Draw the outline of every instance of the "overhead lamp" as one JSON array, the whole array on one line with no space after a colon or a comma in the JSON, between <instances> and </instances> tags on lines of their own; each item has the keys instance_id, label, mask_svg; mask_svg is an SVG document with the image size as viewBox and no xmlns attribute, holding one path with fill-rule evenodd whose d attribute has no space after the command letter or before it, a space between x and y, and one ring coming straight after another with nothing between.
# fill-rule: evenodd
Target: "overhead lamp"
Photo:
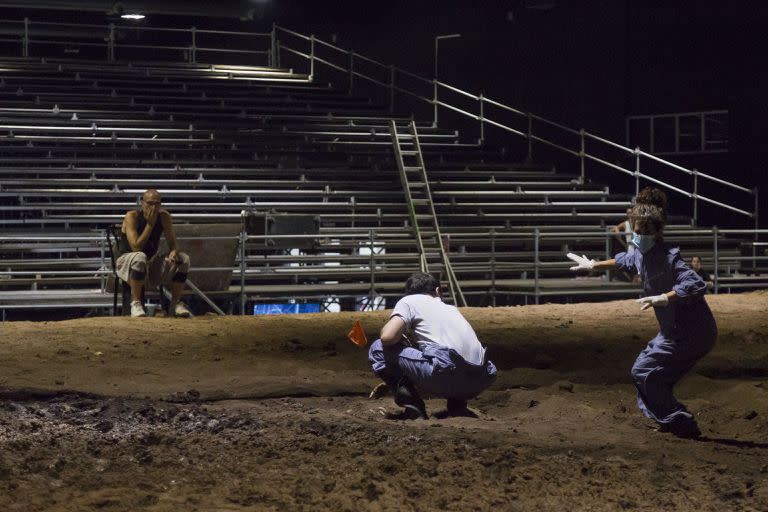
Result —
<instances>
[{"instance_id":1,"label":"overhead lamp","mask_svg":"<svg viewBox=\"0 0 768 512\"><path fill-rule=\"evenodd\" d=\"M145 18L145 15L135 13L137 14L122 14L120 17L123 19L136 20L140 20Z\"/></svg>"}]
</instances>

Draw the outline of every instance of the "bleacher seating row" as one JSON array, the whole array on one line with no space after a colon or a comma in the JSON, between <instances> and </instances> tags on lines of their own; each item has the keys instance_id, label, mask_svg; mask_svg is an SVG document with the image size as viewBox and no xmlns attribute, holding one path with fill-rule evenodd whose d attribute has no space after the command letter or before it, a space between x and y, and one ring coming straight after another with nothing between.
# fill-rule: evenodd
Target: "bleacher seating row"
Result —
<instances>
[{"instance_id":1,"label":"bleacher seating row","mask_svg":"<svg viewBox=\"0 0 768 512\"><path fill-rule=\"evenodd\" d=\"M401 127L411 121L406 115L391 115L383 105L308 81L308 77L285 69L235 68L151 63L117 64L8 58L0 63L0 255L0 309L37 304L110 302L101 291L109 273L109 259L101 233L106 226L118 223L147 187L157 187L177 223L240 222L242 211L274 215L315 214L321 231L312 250L276 250L257 237L247 240L245 262L234 265L231 295L239 293L243 266L247 295L251 300L398 295L403 278L418 268L418 256L387 127L391 118ZM514 296L637 293L636 285L599 278L573 279L562 256L570 248L601 255L619 247L618 242L567 233L602 233L625 218L630 197L542 165L524 163L505 149L462 143L457 132L418 122L417 126L436 210L455 271L474 304L488 304L498 296L511 303ZM713 259L711 240L685 235L691 220L676 215L670 227L685 250L700 254L708 266ZM719 248L720 260L738 270L739 239L723 239ZM532 233L537 228L542 235L535 254Z\"/></svg>"}]
</instances>

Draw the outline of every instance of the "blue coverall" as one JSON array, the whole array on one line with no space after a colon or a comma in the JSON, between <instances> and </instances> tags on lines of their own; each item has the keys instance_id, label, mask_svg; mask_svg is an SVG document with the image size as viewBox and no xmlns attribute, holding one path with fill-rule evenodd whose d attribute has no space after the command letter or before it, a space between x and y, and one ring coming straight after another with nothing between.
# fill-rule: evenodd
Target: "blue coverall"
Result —
<instances>
[{"instance_id":1,"label":"blue coverall","mask_svg":"<svg viewBox=\"0 0 768 512\"><path fill-rule=\"evenodd\" d=\"M464 360L455 350L432 343L424 345L421 350L399 343L392 345L383 345L379 338L371 346L369 352L369 361L375 374L394 389L401 378L406 377L422 392L433 397L467 400L475 397L491 385L496 377L497 369L491 361L485 360L481 365L475 365Z\"/></svg>"},{"instance_id":2,"label":"blue coverall","mask_svg":"<svg viewBox=\"0 0 768 512\"><path fill-rule=\"evenodd\" d=\"M681 258L679 248L660 240L644 255L638 249L631 253L620 253L615 256L616 268L623 271L640 273L646 296L657 295L674 290L678 297L667 306L653 308L660 326L660 331L640 354L632 367L631 374L638 391L638 405L645 416L664 426L673 427L694 422L693 416L673 395L673 387L696 363L713 348L717 335L716 322L704 298L706 284Z\"/></svg>"}]
</instances>

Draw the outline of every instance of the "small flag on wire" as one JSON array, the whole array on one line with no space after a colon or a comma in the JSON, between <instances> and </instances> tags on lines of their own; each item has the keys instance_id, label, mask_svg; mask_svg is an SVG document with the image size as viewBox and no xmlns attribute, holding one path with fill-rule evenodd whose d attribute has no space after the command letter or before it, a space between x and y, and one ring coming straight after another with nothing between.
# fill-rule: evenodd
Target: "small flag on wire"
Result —
<instances>
[{"instance_id":1,"label":"small flag on wire","mask_svg":"<svg viewBox=\"0 0 768 512\"><path fill-rule=\"evenodd\" d=\"M359 320L356 320L352 328L347 335L350 341L359 347L363 347L367 345L368 341Z\"/></svg>"}]
</instances>

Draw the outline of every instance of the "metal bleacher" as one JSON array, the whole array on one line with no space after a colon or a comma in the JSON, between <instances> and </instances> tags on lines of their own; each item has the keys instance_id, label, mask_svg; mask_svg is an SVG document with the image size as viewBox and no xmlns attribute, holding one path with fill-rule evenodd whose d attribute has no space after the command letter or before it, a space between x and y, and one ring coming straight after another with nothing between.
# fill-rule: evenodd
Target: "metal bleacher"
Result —
<instances>
[{"instance_id":1,"label":"metal bleacher","mask_svg":"<svg viewBox=\"0 0 768 512\"><path fill-rule=\"evenodd\" d=\"M118 223L147 187L157 187L176 223L242 222L244 214L273 216L316 215L320 234L306 236L308 243L294 249L275 242L280 236L241 234L241 254L232 270L232 287L218 299L239 301L242 313L246 303L283 300L344 301L352 307L371 307L375 298L399 296L404 278L419 268L421 258L393 153L390 124L406 132L412 115L392 112L389 106L313 80L311 75L276 66L227 68L191 63L109 62L0 57L0 310L58 307L109 307L111 300L105 285L112 272L103 229ZM549 296L619 296L639 293L637 285L609 276L573 278L562 255L571 249L602 256L617 250L619 239L608 234L608 228L624 219L631 195L611 193L610 187L524 160L504 148L463 142L459 133L432 122L415 123L441 238L429 248L443 247L470 305L493 305ZM696 230L687 216L674 216L668 232L685 250L702 255L705 265L719 264L721 284L743 266L742 236L722 236L715 250L710 236ZM433 272L447 277L439 254L427 254ZM426 227L420 236L435 241L436 232Z\"/></svg>"}]
</instances>

